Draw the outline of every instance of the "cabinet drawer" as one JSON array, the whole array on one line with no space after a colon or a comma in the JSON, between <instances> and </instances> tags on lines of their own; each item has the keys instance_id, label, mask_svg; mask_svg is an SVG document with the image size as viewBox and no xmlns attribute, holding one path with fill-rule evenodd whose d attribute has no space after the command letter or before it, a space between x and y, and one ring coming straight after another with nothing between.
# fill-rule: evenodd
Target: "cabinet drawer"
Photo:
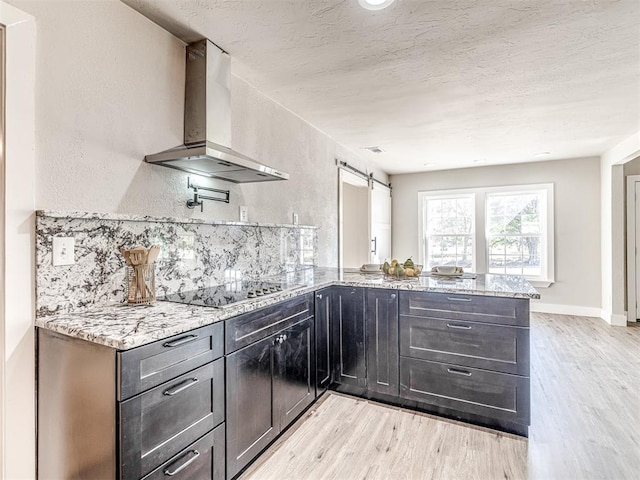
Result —
<instances>
[{"instance_id":1,"label":"cabinet drawer","mask_svg":"<svg viewBox=\"0 0 640 480\"><path fill-rule=\"evenodd\" d=\"M424 317L400 316L400 351L402 356L443 362L514 374L529 376L529 329L527 328Z\"/></svg>"},{"instance_id":2,"label":"cabinet drawer","mask_svg":"<svg viewBox=\"0 0 640 480\"><path fill-rule=\"evenodd\" d=\"M220 322L211 325L179 334L153 343L129 350L118 352L118 367L119 381L118 400L124 400L167 381L193 369L219 358L224 354L224 323Z\"/></svg>"},{"instance_id":3,"label":"cabinet drawer","mask_svg":"<svg viewBox=\"0 0 640 480\"><path fill-rule=\"evenodd\" d=\"M225 352L228 354L269 336L315 314L314 309L313 294L307 294L293 299L235 317L226 321L226 335Z\"/></svg>"},{"instance_id":4,"label":"cabinet drawer","mask_svg":"<svg viewBox=\"0 0 640 480\"><path fill-rule=\"evenodd\" d=\"M121 476L122 480L138 479L175 455L219 424L224 420L224 359L219 359L213 362L185 374L120 404L120 440Z\"/></svg>"},{"instance_id":5,"label":"cabinet drawer","mask_svg":"<svg viewBox=\"0 0 640 480\"><path fill-rule=\"evenodd\" d=\"M400 364L401 386L401 397L429 404L476 415L529 425L529 378L513 375L487 371L454 365L401 357Z\"/></svg>"},{"instance_id":6,"label":"cabinet drawer","mask_svg":"<svg viewBox=\"0 0 640 480\"><path fill-rule=\"evenodd\" d=\"M149 474L142 480L160 480L168 477L178 480L224 480L225 476L225 427L223 423L176 455Z\"/></svg>"},{"instance_id":7,"label":"cabinet drawer","mask_svg":"<svg viewBox=\"0 0 640 480\"><path fill-rule=\"evenodd\" d=\"M413 316L499 324L529 327L529 299L513 298L446 293L408 292L402 291L400 295L400 314Z\"/></svg>"}]
</instances>

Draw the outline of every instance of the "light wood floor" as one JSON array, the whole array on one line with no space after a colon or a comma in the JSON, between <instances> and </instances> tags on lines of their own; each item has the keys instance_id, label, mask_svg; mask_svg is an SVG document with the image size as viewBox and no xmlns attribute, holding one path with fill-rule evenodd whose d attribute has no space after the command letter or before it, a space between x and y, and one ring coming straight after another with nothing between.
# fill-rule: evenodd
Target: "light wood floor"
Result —
<instances>
[{"instance_id":1,"label":"light wood floor","mask_svg":"<svg viewBox=\"0 0 640 480\"><path fill-rule=\"evenodd\" d=\"M325 479L329 480L374 479L414 480L423 479L562 479L640 479L640 325L625 328L609 326L599 319L559 315L532 314L531 335L531 352L532 424L528 439L332 393L326 395L244 473L241 480Z\"/></svg>"}]
</instances>

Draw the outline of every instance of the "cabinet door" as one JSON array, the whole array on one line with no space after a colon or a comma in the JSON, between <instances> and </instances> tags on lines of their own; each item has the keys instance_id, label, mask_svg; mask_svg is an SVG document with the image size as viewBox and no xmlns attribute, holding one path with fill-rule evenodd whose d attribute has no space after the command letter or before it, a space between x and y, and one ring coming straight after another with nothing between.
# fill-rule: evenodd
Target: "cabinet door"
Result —
<instances>
[{"instance_id":1,"label":"cabinet door","mask_svg":"<svg viewBox=\"0 0 640 480\"><path fill-rule=\"evenodd\" d=\"M367 363L367 387L370 391L397 396L399 392L399 354L398 331L398 296L396 291L379 289L367 289L366 298Z\"/></svg>"},{"instance_id":2,"label":"cabinet door","mask_svg":"<svg viewBox=\"0 0 640 480\"><path fill-rule=\"evenodd\" d=\"M314 345L314 318L310 317L276 335L276 348L277 374L274 384L274 401L278 415L280 430L284 429L304 411L315 399L314 372L315 368Z\"/></svg>"},{"instance_id":3,"label":"cabinet door","mask_svg":"<svg viewBox=\"0 0 640 480\"><path fill-rule=\"evenodd\" d=\"M364 324L364 288L336 287L334 291L334 302L331 321L332 339L332 361L334 365L334 382L361 387L366 387L365 329Z\"/></svg>"},{"instance_id":4,"label":"cabinet door","mask_svg":"<svg viewBox=\"0 0 640 480\"><path fill-rule=\"evenodd\" d=\"M227 357L226 371L227 375L226 403L227 453L227 478L233 477L278 435L278 421L274 407L273 377L275 372L274 345L274 337L272 336L237 351Z\"/></svg>"},{"instance_id":5,"label":"cabinet door","mask_svg":"<svg viewBox=\"0 0 640 480\"><path fill-rule=\"evenodd\" d=\"M331 382L331 342L330 327L331 313L333 302L333 289L329 288L316 292L315 307L316 364L316 394L319 395L326 391Z\"/></svg>"}]
</instances>

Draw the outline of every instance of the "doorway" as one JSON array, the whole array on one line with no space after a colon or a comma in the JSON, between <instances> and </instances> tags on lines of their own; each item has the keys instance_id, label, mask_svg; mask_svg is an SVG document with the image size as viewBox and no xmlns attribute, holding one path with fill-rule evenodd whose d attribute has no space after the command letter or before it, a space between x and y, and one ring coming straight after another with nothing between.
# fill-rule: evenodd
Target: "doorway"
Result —
<instances>
[{"instance_id":1,"label":"doorway","mask_svg":"<svg viewBox=\"0 0 640 480\"><path fill-rule=\"evenodd\" d=\"M338 264L340 268L359 268L364 264L381 264L386 260L390 260L391 252L391 190L389 186L369 175L347 166L351 171L342 168L338 168L339 190L339 227L338 231L339 253Z\"/></svg>"},{"instance_id":2,"label":"doorway","mask_svg":"<svg viewBox=\"0 0 640 480\"><path fill-rule=\"evenodd\" d=\"M359 268L364 264L369 263L370 246L369 241L369 205L368 181L363 178L339 168L339 244L339 268Z\"/></svg>"},{"instance_id":3,"label":"doorway","mask_svg":"<svg viewBox=\"0 0 640 480\"><path fill-rule=\"evenodd\" d=\"M628 175L626 178L626 191L627 241L626 255L627 257L627 322L636 322L640 317L640 175Z\"/></svg>"}]
</instances>

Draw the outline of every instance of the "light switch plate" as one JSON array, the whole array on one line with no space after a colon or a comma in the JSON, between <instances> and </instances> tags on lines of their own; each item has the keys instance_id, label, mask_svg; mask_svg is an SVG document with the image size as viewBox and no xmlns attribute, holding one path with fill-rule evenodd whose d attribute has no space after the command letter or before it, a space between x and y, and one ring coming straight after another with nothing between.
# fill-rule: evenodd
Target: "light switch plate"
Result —
<instances>
[{"instance_id":1,"label":"light switch plate","mask_svg":"<svg viewBox=\"0 0 640 480\"><path fill-rule=\"evenodd\" d=\"M240 217L240 221L243 222L248 222L248 207L246 206L241 206L239 207Z\"/></svg>"},{"instance_id":2,"label":"light switch plate","mask_svg":"<svg viewBox=\"0 0 640 480\"><path fill-rule=\"evenodd\" d=\"M73 237L53 237L52 260L53 266L71 265L75 263L75 243Z\"/></svg>"}]
</instances>

